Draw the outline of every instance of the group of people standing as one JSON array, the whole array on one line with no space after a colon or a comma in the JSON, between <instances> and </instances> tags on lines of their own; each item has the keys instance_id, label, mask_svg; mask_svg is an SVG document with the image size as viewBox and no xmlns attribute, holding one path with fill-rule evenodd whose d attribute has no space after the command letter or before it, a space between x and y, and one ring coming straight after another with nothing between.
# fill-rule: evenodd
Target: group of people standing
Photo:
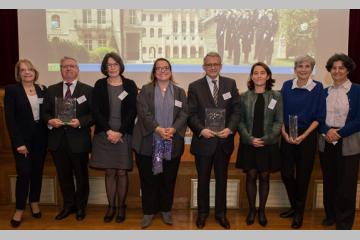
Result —
<instances>
[{"instance_id":1,"label":"group of people standing","mask_svg":"<svg viewBox=\"0 0 360 240\"><path fill-rule=\"evenodd\" d=\"M246 224L253 225L257 214L259 225L266 226L268 221L265 212L269 188L270 173L280 170L288 196L291 208L279 215L284 218L292 218L291 227L296 229L302 226L308 188L318 144L324 183L324 204L326 216L321 224L328 226L335 224L337 229L351 229L354 221L358 168L360 157L360 85L350 82L348 75L355 67L353 60L344 54L335 54L328 60L326 67L333 80L333 84L324 90L322 83L311 78L315 63L311 56L297 57L294 67L295 78L284 82L280 92L272 90L275 81L269 66L262 62L254 63L250 72L247 91L239 95L235 80L220 75L222 60L218 53L210 52L203 59L204 77L189 84L188 94L174 82L171 63L166 59L160 58L154 62L149 82L139 91L134 81L124 76L125 66L120 56L113 52L105 55L101 65L101 71L105 76L91 87L79 81L79 67L75 58L65 57L60 61L60 69L63 81L47 88L36 83L39 73L28 59L19 60L15 67L16 84L5 87L5 116L12 144L17 171L16 194L16 210L10 222L13 227L18 227L21 223L27 200L33 217L41 218L39 204L44 160L47 148L53 157L63 198L63 208L54 219L62 220L74 212L77 220L85 219L89 191L88 166L105 170L105 186L108 202L104 222L123 222L126 218L126 197L128 190L128 172L133 166L133 149L140 178L143 216L140 227L145 228L151 225L153 219L159 212L165 224L173 225L171 212L178 169L184 149L184 137L187 125L193 133L190 151L194 156L198 177L197 201L198 209L196 225L199 229L204 228L209 214L209 184L213 165L216 180L215 193L215 220L226 229L230 229L230 224L226 216L226 195L229 160L234 148L234 135L239 131L240 143L236 165L246 173L246 190L249 206ZM76 117L68 122L58 119L55 98L67 99L71 98L76 100ZM206 122L210 108L224 111L224 126L219 130L213 130ZM289 116L297 116L298 133L295 137L289 133ZM95 127L93 141L90 128L94 123ZM254 202L259 191L259 208ZM256 182L259 177L258 191Z\"/></svg>"}]
</instances>

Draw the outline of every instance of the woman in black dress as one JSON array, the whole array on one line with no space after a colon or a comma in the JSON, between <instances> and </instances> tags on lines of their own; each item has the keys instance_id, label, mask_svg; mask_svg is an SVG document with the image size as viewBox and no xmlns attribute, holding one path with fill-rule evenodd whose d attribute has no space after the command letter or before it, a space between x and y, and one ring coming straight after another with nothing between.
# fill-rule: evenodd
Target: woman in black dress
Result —
<instances>
[{"instance_id":1,"label":"woman in black dress","mask_svg":"<svg viewBox=\"0 0 360 240\"><path fill-rule=\"evenodd\" d=\"M137 87L134 81L126 78L123 75L125 68L122 60L117 53L112 52L105 55L101 67L101 71L106 77L98 80L95 84L93 92L92 105L93 117L95 121L95 132L92 153L90 161L90 166L101 169L105 169L105 184L108 201L109 204L104 218L104 222L111 222L115 215L117 205L118 209L118 213L116 218L116 222L121 222L125 220L125 213L126 207L125 203L128 190L128 171L132 169L131 139L136 113L136 107ZM118 204L116 204L116 196L118 199Z\"/></svg>"},{"instance_id":2,"label":"woman in black dress","mask_svg":"<svg viewBox=\"0 0 360 240\"><path fill-rule=\"evenodd\" d=\"M256 211L255 203L257 191L256 179L259 175L259 207L258 214L260 226L267 226L267 220L265 214L265 207L269 191L269 178L270 172L280 169L280 163L279 140L281 128L283 122L282 107L282 99L279 92L271 90L275 81L272 77L271 71L267 65L259 61L252 66L248 83L248 91L244 93L240 96L240 102L241 116L238 129L240 134L240 144L236 166L243 169L246 174L246 189L249 205L249 212L246 221L247 225L253 224L255 219Z\"/></svg>"},{"instance_id":3,"label":"woman in black dress","mask_svg":"<svg viewBox=\"0 0 360 240\"><path fill-rule=\"evenodd\" d=\"M15 77L18 83L6 87L4 102L6 123L11 141L16 167L17 176L16 185L16 210L10 222L13 227L17 227L21 224L27 200L29 200L30 209L34 218L41 218L41 213L39 208L39 204L42 181L43 165L46 154L47 132L46 125L40 121L40 111L46 89L44 86L35 83L38 78L39 74L29 59L20 59L15 66Z\"/></svg>"}]
</instances>

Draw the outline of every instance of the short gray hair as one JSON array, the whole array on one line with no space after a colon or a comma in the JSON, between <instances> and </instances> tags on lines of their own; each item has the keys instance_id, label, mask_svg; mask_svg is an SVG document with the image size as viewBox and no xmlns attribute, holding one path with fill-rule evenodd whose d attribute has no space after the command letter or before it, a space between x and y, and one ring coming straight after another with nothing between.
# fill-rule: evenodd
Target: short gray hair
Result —
<instances>
[{"instance_id":1,"label":"short gray hair","mask_svg":"<svg viewBox=\"0 0 360 240\"><path fill-rule=\"evenodd\" d=\"M67 60L73 60L76 64L77 66L78 64L78 63L76 59L72 57L64 56L65 57L61 58L60 62L60 66L62 66L63 62Z\"/></svg>"},{"instance_id":2,"label":"short gray hair","mask_svg":"<svg viewBox=\"0 0 360 240\"><path fill-rule=\"evenodd\" d=\"M218 54L220 53L214 52L211 52L207 53L205 57L203 59L203 63L205 63L207 57L218 57L220 59L220 63L222 63L222 59L220 55Z\"/></svg>"},{"instance_id":3,"label":"short gray hair","mask_svg":"<svg viewBox=\"0 0 360 240\"><path fill-rule=\"evenodd\" d=\"M306 56L300 56L296 57L296 58L294 62L294 68L295 68L299 65L304 62L306 62L310 63L312 69L314 69L315 63L315 59L309 55L304 55Z\"/></svg>"}]
</instances>

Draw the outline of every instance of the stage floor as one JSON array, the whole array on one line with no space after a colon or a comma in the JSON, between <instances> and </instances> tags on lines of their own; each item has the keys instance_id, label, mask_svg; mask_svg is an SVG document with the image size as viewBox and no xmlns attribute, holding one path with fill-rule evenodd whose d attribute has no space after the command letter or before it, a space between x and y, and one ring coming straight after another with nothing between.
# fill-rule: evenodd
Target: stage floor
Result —
<instances>
[{"instance_id":1,"label":"stage floor","mask_svg":"<svg viewBox=\"0 0 360 240\"><path fill-rule=\"evenodd\" d=\"M142 217L142 213L141 209L128 209L126 220L122 223L117 223L114 221L110 223L103 223L103 217L106 211L105 206L89 206L87 210L87 217L82 221L76 221L74 213L65 219L58 221L53 219L59 210L58 206L41 206L43 217L39 219L32 218L29 209L26 209L22 223L18 229L27 230L141 230L140 223ZM227 215L231 225L231 230L291 230L291 219L283 219L279 217L279 213L285 209L269 209L265 211L268 219L268 224L265 228L258 224L257 219L253 225L247 227L245 220L247 213L247 209L242 210L229 210ZM151 226L146 229L153 230L196 230L195 222L196 220L196 210L173 210L173 218L174 224L170 226L163 223L160 214L156 216ZM322 227L321 222L325 213L321 210L305 211L303 226L301 229L306 230L329 230L334 229L334 226L330 227ZM0 229L13 229L9 222L14 211L14 205L2 205L0 208ZM222 230L223 228L217 224L214 217L212 210L207 220L204 230ZM358 210L353 229L360 229L360 212Z\"/></svg>"}]
</instances>

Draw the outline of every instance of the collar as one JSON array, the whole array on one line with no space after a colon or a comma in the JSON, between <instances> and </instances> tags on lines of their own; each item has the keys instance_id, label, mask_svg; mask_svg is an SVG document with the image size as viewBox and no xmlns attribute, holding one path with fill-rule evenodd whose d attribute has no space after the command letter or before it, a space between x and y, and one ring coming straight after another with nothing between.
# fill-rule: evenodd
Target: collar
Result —
<instances>
[{"instance_id":1,"label":"collar","mask_svg":"<svg viewBox=\"0 0 360 240\"><path fill-rule=\"evenodd\" d=\"M346 92L347 93L350 89L352 85L352 83L348 78L344 83L338 86L332 85L329 87L329 91L331 91L337 89L344 89Z\"/></svg>"},{"instance_id":2,"label":"collar","mask_svg":"<svg viewBox=\"0 0 360 240\"><path fill-rule=\"evenodd\" d=\"M219 75L214 79L212 79L208 76L206 74L206 79L208 83L210 86L213 85L213 82L211 81L216 80L217 82L216 83L218 87L219 85Z\"/></svg>"},{"instance_id":3,"label":"collar","mask_svg":"<svg viewBox=\"0 0 360 240\"><path fill-rule=\"evenodd\" d=\"M300 89L305 89L309 91L311 91L316 85L316 83L312 80L314 79L310 78L308 79L306 84L304 86L300 87L297 85L298 79L299 78L295 78L292 83L292 85L291 89L299 88Z\"/></svg>"},{"instance_id":4,"label":"collar","mask_svg":"<svg viewBox=\"0 0 360 240\"><path fill-rule=\"evenodd\" d=\"M72 81L72 85L69 87L75 87L78 81L78 79L74 79L76 80ZM63 86L66 87L68 86L65 84L67 82L63 81Z\"/></svg>"}]
</instances>

